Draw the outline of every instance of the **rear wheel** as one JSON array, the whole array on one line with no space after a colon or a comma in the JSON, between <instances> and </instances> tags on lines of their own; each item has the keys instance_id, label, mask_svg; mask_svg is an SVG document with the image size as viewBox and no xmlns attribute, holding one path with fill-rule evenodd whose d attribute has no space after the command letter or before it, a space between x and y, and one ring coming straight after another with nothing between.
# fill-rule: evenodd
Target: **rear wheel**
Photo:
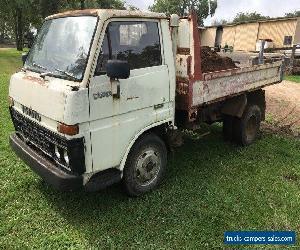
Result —
<instances>
[{"instance_id":1,"label":"rear wheel","mask_svg":"<svg viewBox=\"0 0 300 250\"><path fill-rule=\"evenodd\" d=\"M244 146L250 145L251 144L259 137L260 131L260 126L262 114L261 113L261 109L256 105L249 105L244 112L242 117L240 118L234 118L233 122L233 126L234 140L238 143Z\"/></svg>"},{"instance_id":2,"label":"rear wheel","mask_svg":"<svg viewBox=\"0 0 300 250\"><path fill-rule=\"evenodd\" d=\"M124 170L124 182L125 188L127 192L130 196L138 196L150 191L157 187L161 182L164 176L166 170L167 160L167 150L164 142L155 134L151 133L152 134L147 134L137 141L133 147L128 157Z\"/></svg>"}]
</instances>

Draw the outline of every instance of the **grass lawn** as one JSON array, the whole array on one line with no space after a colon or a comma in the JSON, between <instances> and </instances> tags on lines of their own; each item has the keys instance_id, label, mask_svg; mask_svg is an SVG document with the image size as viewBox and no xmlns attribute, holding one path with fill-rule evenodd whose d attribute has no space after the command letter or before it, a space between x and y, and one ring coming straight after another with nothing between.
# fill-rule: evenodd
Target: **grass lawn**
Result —
<instances>
[{"instance_id":1,"label":"grass lawn","mask_svg":"<svg viewBox=\"0 0 300 250\"><path fill-rule=\"evenodd\" d=\"M300 83L300 75L287 75L289 76L285 76L285 80L296 82L296 83Z\"/></svg>"},{"instance_id":2,"label":"grass lawn","mask_svg":"<svg viewBox=\"0 0 300 250\"><path fill-rule=\"evenodd\" d=\"M174 248L207 249L238 249L223 245L223 235L225 230L294 230L300 233L300 141L285 138L274 135L263 135L261 140L249 147L241 148L222 141L221 127L216 125L211 128L211 134L199 140L188 139L185 143L171 158L167 178L163 185L156 191L137 199L127 197L119 184L98 193L63 193L53 190L16 157L8 145L8 136L13 130L7 107L8 84L10 75L20 64L20 53L13 50L0 51L0 209L0 248L5 249L23 248L72 249L123 249L127 248L168 249ZM282 249L282 247L257 245L250 249Z\"/></svg>"}]
</instances>

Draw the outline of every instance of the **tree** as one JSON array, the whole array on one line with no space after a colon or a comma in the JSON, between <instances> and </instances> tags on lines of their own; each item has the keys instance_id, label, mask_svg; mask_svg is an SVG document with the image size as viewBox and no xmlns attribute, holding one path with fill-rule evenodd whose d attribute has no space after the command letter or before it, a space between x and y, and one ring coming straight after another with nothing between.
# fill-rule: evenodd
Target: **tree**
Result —
<instances>
[{"instance_id":1,"label":"tree","mask_svg":"<svg viewBox=\"0 0 300 250\"><path fill-rule=\"evenodd\" d=\"M14 33L13 32L14 29L13 24L10 19L10 14L9 16L7 5L3 5L5 6L1 6L0 11L0 43L4 43L13 36Z\"/></svg>"},{"instance_id":2,"label":"tree","mask_svg":"<svg viewBox=\"0 0 300 250\"><path fill-rule=\"evenodd\" d=\"M23 50L23 44L24 34L25 30L29 28L30 24L38 21L39 17L36 13L38 13L38 0L27 0L29 1L21 0L0 0L1 11L2 9L1 15L3 14L2 18L6 21L4 24L2 22L2 28L4 25L4 30L8 32L12 33L15 39L17 48L19 50Z\"/></svg>"},{"instance_id":3,"label":"tree","mask_svg":"<svg viewBox=\"0 0 300 250\"><path fill-rule=\"evenodd\" d=\"M214 26L221 26L226 24L229 22L227 20L223 19L217 20L219 19L216 19L212 21L211 25Z\"/></svg>"},{"instance_id":4,"label":"tree","mask_svg":"<svg viewBox=\"0 0 300 250\"><path fill-rule=\"evenodd\" d=\"M286 12L285 17L300 17L300 11L293 11L295 12L287 13Z\"/></svg>"},{"instance_id":5,"label":"tree","mask_svg":"<svg viewBox=\"0 0 300 250\"><path fill-rule=\"evenodd\" d=\"M233 20L233 23L247 22L250 21L263 20L271 18L268 16L264 16L261 14L256 12L248 13L239 12L235 17Z\"/></svg>"},{"instance_id":6,"label":"tree","mask_svg":"<svg viewBox=\"0 0 300 250\"><path fill-rule=\"evenodd\" d=\"M61 0L61 4L60 9L59 11L77 9L95 8L108 9L125 9L125 4L123 0Z\"/></svg>"},{"instance_id":7,"label":"tree","mask_svg":"<svg viewBox=\"0 0 300 250\"><path fill-rule=\"evenodd\" d=\"M85 9L85 0L80 0L80 7L81 9Z\"/></svg>"},{"instance_id":8,"label":"tree","mask_svg":"<svg viewBox=\"0 0 300 250\"><path fill-rule=\"evenodd\" d=\"M80 9L89 8L93 8L112 9L125 9L125 4L123 0L79 0L75 1L69 1L71 2L65 5L69 6L72 5L73 2L73 6L71 6L71 9L82 8ZM79 4L80 5L74 8L74 2L76 6L78 2Z\"/></svg>"},{"instance_id":9,"label":"tree","mask_svg":"<svg viewBox=\"0 0 300 250\"><path fill-rule=\"evenodd\" d=\"M59 12L63 5L63 1L61 0L50 0L52 1L44 0L40 0L39 6L40 8L40 13L43 18L44 18L55 13Z\"/></svg>"},{"instance_id":10,"label":"tree","mask_svg":"<svg viewBox=\"0 0 300 250\"><path fill-rule=\"evenodd\" d=\"M19 50L23 50L24 42L24 33L29 30L29 27L32 26L39 28L43 21L46 16L66 10L90 8L102 8L125 9L124 1L120 0L50 0L0 0L0 40L9 35L13 34L13 38L15 39L17 48Z\"/></svg>"},{"instance_id":11,"label":"tree","mask_svg":"<svg viewBox=\"0 0 300 250\"><path fill-rule=\"evenodd\" d=\"M128 5L127 8L127 10L134 11L138 11L139 9L139 8L133 5Z\"/></svg>"},{"instance_id":12,"label":"tree","mask_svg":"<svg viewBox=\"0 0 300 250\"><path fill-rule=\"evenodd\" d=\"M191 10L196 11L199 25L203 25L203 20L209 16L214 14L217 7L217 0L154 0L154 4L148 8L151 9L149 10L156 12L163 12L167 14L168 15L174 14L178 14L180 16L185 16L189 14Z\"/></svg>"}]
</instances>

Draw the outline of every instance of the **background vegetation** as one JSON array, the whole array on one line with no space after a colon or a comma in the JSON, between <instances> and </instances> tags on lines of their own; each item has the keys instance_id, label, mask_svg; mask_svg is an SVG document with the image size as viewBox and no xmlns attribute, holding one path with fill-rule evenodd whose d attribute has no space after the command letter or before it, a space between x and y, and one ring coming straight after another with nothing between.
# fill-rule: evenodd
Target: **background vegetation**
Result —
<instances>
[{"instance_id":1,"label":"background vegetation","mask_svg":"<svg viewBox=\"0 0 300 250\"><path fill-rule=\"evenodd\" d=\"M262 15L261 13L255 12L240 12L236 14L236 15L231 22L231 20L219 19L221 20L214 20L212 23L212 25L222 25L232 23L240 23L252 21L263 20L271 19L271 17ZM288 18L295 17L299 17L300 15L300 11L293 11L295 12L287 13L283 16Z\"/></svg>"},{"instance_id":2,"label":"background vegetation","mask_svg":"<svg viewBox=\"0 0 300 250\"><path fill-rule=\"evenodd\" d=\"M131 10L136 10L136 6L126 5L124 0L50 0L52 1L44 0L0 0L0 44L11 38L15 40L17 49L22 50L24 46L24 38L30 30L34 27L38 29L41 25L44 18L52 14L68 10L89 8L116 9L123 9L127 8ZM195 10L198 15L199 24L203 24L203 20L210 14L213 15L217 7L217 0L170 0L155 0L153 5L149 7L152 11L163 12L167 14L176 13L181 16L187 15L191 10Z\"/></svg>"},{"instance_id":3,"label":"background vegetation","mask_svg":"<svg viewBox=\"0 0 300 250\"><path fill-rule=\"evenodd\" d=\"M203 20L206 18L210 15L212 16L215 12L217 7L217 0L154 0L154 5L150 6L150 10L156 12L161 12L170 15L174 13L178 14L180 16L185 16L189 14L192 10L196 12L197 13L198 21L199 25L203 25Z\"/></svg>"},{"instance_id":4,"label":"background vegetation","mask_svg":"<svg viewBox=\"0 0 300 250\"><path fill-rule=\"evenodd\" d=\"M32 27L39 28L44 18L52 14L68 10L76 9L95 8L101 8L106 9L110 8L117 9L125 9L125 4L123 0L50 0L52 1L44 0L0 0L0 41L13 36L16 42L16 46L18 50L22 50L24 45L24 36Z\"/></svg>"},{"instance_id":5,"label":"background vegetation","mask_svg":"<svg viewBox=\"0 0 300 250\"><path fill-rule=\"evenodd\" d=\"M300 83L300 75L289 75L285 77L285 80L294 81L292 82Z\"/></svg>"}]
</instances>

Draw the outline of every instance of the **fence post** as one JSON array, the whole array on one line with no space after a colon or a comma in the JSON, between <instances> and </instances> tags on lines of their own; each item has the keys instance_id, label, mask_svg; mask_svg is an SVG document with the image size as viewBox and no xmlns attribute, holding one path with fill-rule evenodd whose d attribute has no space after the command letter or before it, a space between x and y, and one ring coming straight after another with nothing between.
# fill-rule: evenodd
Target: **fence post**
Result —
<instances>
[{"instance_id":1,"label":"fence post","mask_svg":"<svg viewBox=\"0 0 300 250\"><path fill-rule=\"evenodd\" d=\"M294 70L294 62L296 49L296 45L293 45L292 50L292 52L290 60L289 74L293 74Z\"/></svg>"},{"instance_id":2,"label":"fence post","mask_svg":"<svg viewBox=\"0 0 300 250\"><path fill-rule=\"evenodd\" d=\"M265 40L263 40L262 39L261 44L259 55L258 64L264 64L264 52Z\"/></svg>"}]
</instances>

